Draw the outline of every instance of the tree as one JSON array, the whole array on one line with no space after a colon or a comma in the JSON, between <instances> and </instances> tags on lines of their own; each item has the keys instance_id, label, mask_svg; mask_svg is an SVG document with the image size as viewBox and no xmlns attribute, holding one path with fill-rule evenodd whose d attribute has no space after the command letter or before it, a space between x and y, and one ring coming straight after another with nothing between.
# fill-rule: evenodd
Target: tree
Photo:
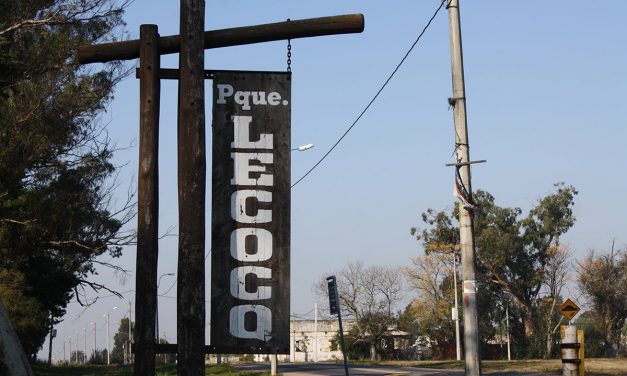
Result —
<instances>
[{"instance_id":1,"label":"tree","mask_svg":"<svg viewBox=\"0 0 627 376\"><path fill-rule=\"evenodd\" d=\"M408 284L416 292L417 297L406 309L402 316L403 325L398 327L422 338L431 345L437 345L440 350L444 351L448 345L455 343L455 334L454 323L451 319L451 309L454 305L454 290L452 270L453 266L451 261L452 255L430 252L426 254L418 256L412 259L412 266L403 268ZM443 358L443 353L435 354Z\"/></svg>"},{"instance_id":2,"label":"tree","mask_svg":"<svg viewBox=\"0 0 627 376\"><path fill-rule=\"evenodd\" d=\"M594 311L593 317L604 336L606 356L616 356L620 349L620 336L627 317L627 252L623 249L616 250L613 243L610 251L606 253L597 253L590 251L584 260L579 264L578 277L579 287L592 304Z\"/></svg>"},{"instance_id":3,"label":"tree","mask_svg":"<svg viewBox=\"0 0 627 376\"><path fill-rule=\"evenodd\" d=\"M526 340L531 341L538 320L537 316L538 300L546 275L545 268L550 257L552 248L560 245L560 237L576 222L572 209L577 192L574 187L558 182L554 192L539 200L535 207L531 209L527 216L521 218L522 210L518 208L504 208L496 205L494 197L484 190L475 192L473 198L476 207L473 212L478 278L481 286L480 305L495 308L486 301L482 302L489 294L497 298L504 292L509 293L520 311ZM428 227L419 232L415 227L412 231L428 252L447 252L452 248L459 247L459 228L454 222L458 216L457 205L450 214L443 211L437 212L431 209L422 214L422 218ZM490 313L483 310L480 315L489 314L479 319L482 325L495 321L497 312ZM481 334L485 340L486 332L481 329ZM544 351L535 349L529 347L529 351Z\"/></svg>"},{"instance_id":4,"label":"tree","mask_svg":"<svg viewBox=\"0 0 627 376\"><path fill-rule=\"evenodd\" d=\"M115 210L112 200L113 185L109 183L116 170L110 161L113 150L99 117L112 97L113 86L124 76L121 65L109 64L90 69L82 68L72 61L72 53L78 46L112 39L122 22L121 18L125 2L113 0L86 0L70 3L59 0L7 0L0 3L0 268L13 283L3 290L31 301L28 312L8 309L12 321L30 319L34 326L18 326L17 332L27 353L35 354L43 342L49 321L39 318L52 316L55 323L63 316L67 303L74 297L84 304L84 288L98 290L106 287L89 280L98 264L123 270L115 265L97 260L97 256L107 253L114 258L121 254L121 246L132 239L133 233L122 232L122 226L131 219L130 200Z\"/></svg>"},{"instance_id":5,"label":"tree","mask_svg":"<svg viewBox=\"0 0 627 376\"><path fill-rule=\"evenodd\" d=\"M89 363L91 364L106 365L107 363L107 350L106 348L104 349L96 349L94 354L94 352L93 351L89 358Z\"/></svg>"},{"instance_id":6,"label":"tree","mask_svg":"<svg viewBox=\"0 0 627 376\"><path fill-rule=\"evenodd\" d=\"M563 320L563 315L561 315L558 308L561 306L563 300L562 291L569 279L568 276L571 268L570 262L571 252L569 248L563 245L549 248L545 270L545 274L543 282L543 289L546 291L539 305L540 311L540 315L544 318L543 322L544 330L546 337L546 349L545 358L552 357L554 343L556 339L556 335Z\"/></svg>"},{"instance_id":7,"label":"tree","mask_svg":"<svg viewBox=\"0 0 627 376\"><path fill-rule=\"evenodd\" d=\"M129 318L122 318L117 332L114 336L114 344L113 348L111 352L111 363L118 364L124 364L126 358L125 353L128 354L129 338ZM131 323L131 333L134 333L134 329L135 327L134 323Z\"/></svg>"},{"instance_id":8,"label":"tree","mask_svg":"<svg viewBox=\"0 0 627 376\"><path fill-rule=\"evenodd\" d=\"M382 345L384 337L389 334L389 330L396 322L396 308L403 286L402 276L396 268L380 266L364 267L361 262L348 263L346 268L336 273L339 300L342 311L355 319L355 325L351 332L352 344L366 343L370 350L370 357L373 361L378 358L383 351ZM326 279L322 278L315 287L319 295L327 296L327 288Z\"/></svg>"}]
</instances>

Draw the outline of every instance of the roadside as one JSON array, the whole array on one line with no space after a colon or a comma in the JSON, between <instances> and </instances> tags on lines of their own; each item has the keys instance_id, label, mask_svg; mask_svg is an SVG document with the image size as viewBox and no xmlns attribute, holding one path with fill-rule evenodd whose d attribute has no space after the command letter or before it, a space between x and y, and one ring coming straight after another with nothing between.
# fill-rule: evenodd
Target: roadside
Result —
<instances>
[{"instance_id":1,"label":"roadside","mask_svg":"<svg viewBox=\"0 0 627 376\"><path fill-rule=\"evenodd\" d=\"M535 373L546 374L560 374L562 371L562 364L560 359L552 359L548 360L514 360L510 361L502 360L496 360L482 361L482 372L488 374L511 374L526 375ZM594 358L585 360L586 376L610 376L627 375L627 358ZM450 370L464 370L464 363L456 361L394 361L392 362L381 362L380 364L396 366L407 366L419 368Z\"/></svg>"}]
</instances>

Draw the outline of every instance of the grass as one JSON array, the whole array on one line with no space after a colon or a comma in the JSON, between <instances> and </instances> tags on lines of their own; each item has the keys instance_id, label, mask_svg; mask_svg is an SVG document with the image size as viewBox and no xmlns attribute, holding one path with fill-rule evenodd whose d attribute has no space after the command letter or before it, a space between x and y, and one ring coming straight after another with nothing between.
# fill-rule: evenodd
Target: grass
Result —
<instances>
[{"instance_id":1,"label":"grass","mask_svg":"<svg viewBox=\"0 0 627 376\"><path fill-rule=\"evenodd\" d=\"M42 365L35 365L33 369L36 376L129 376L133 375L133 366L59 366L49 367ZM482 371L488 374L498 372L535 372L551 374L561 374L562 364L559 359L541 360L482 361ZM586 359L586 376L610 376L627 375L627 358L600 359ZM442 361L404 361L382 362L358 362L362 364L374 364L396 366L408 366L421 368L444 369L464 369L464 363L450 360ZM266 376L270 372L253 372L239 371L228 365L213 366L206 366L205 375L228 376ZM157 376L164 376L177 375L176 365L157 366Z\"/></svg>"},{"instance_id":2,"label":"grass","mask_svg":"<svg viewBox=\"0 0 627 376\"><path fill-rule=\"evenodd\" d=\"M33 365L33 371L36 376L120 376L129 376L133 375L133 366L96 366L92 365L80 366L58 366L48 367L44 365ZM205 370L205 375L229 376L259 376L267 373L250 372L238 371L227 365L221 365L217 366L206 366ZM176 365L168 365L166 366L158 366L156 369L157 376L164 376L177 375Z\"/></svg>"},{"instance_id":3,"label":"grass","mask_svg":"<svg viewBox=\"0 0 627 376\"><path fill-rule=\"evenodd\" d=\"M482 371L488 374L498 372L535 372L551 374L561 374L562 370L562 364L560 359L552 359L550 360L514 360L510 361L502 360L498 360L482 361ZM627 358L595 358L595 359L585 359L586 376L606 376L627 375ZM385 362L381 364L409 366L421 368L446 369L463 369L464 365L463 361L445 360L447 361L422 361L400 362Z\"/></svg>"}]
</instances>

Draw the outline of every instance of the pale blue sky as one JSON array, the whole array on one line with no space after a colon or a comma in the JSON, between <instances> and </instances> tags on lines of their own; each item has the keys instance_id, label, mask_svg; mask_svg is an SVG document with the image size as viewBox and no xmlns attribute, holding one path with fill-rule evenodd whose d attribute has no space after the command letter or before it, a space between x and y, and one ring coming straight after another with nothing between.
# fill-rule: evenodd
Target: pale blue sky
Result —
<instances>
[{"instance_id":1,"label":"pale blue sky","mask_svg":"<svg viewBox=\"0 0 627 376\"><path fill-rule=\"evenodd\" d=\"M471 159L488 159L488 163L473 167L473 188L491 191L499 205L530 208L539 198L551 192L554 182L564 181L580 190L574 207L578 222L564 238L580 258L589 248L608 249L614 236L618 245L625 245L627 173L623 141L627 141L627 30L624 25L627 1L461 1ZM420 214L428 208L442 209L452 207L453 171L443 165L451 161L454 141L452 113L446 103L451 91L447 15L443 9L384 93L350 134L317 170L292 190L292 311L300 315L312 310L316 298L311 286L319 277L344 266L349 261L361 260L366 264L405 265L422 250L409 233L409 228L419 224ZM437 8L439 1L206 1L206 30L350 13L364 13L366 30L360 34L294 40L293 44L292 145L315 143L315 149L293 155L292 174L295 181L328 150L374 95ZM160 226L162 231L177 224L176 193L176 86L174 81L162 82L160 150ZM286 41L206 51L207 69L282 70L286 68ZM72 302L54 345L53 357L62 358L63 341L80 332L82 350L82 328L96 320L98 329L104 326L103 312L111 311L111 336L127 308L130 293L125 301L106 296L86 310ZM138 138L138 81L131 76L119 85L106 117L111 138L121 147ZM141 23L158 23L161 35L178 34L178 1L135 0L126 13L127 33L135 39ZM176 300L160 297L160 330L172 342L176 342ZM159 274L176 272L177 239L173 237L160 241ZM136 147L115 156L119 164L129 163L120 177L122 195L136 174ZM134 274L123 284L105 269L96 279L122 291L134 290ZM130 247L118 262L134 272L135 250ZM207 200L207 251L210 247L210 179ZM177 55L162 57L162 67L176 68ZM98 331L98 348L105 348L106 328ZM163 293L175 280L164 276L159 292ZM94 346L90 328L87 341L88 354ZM210 105L211 82L207 81L207 101ZM207 147L210 152L211 139L208 131ZM206 109L209 125L211 108Z\"/></svg>"}]
</instances>

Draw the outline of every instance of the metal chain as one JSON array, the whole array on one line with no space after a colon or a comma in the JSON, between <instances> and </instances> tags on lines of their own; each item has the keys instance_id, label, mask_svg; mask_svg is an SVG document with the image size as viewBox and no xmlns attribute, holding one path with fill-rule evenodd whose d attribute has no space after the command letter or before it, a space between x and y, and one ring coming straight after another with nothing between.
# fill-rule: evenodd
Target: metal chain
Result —
<instances>
[{"instance_id":1,"label":"metal chain","mask_svg":"<svg viewBox=\"0 0 627 376\"><path fill-rule=\"evenodd\" d=\"M291 44L291 39L288 39L287 50L287 72L290 72L291 74L291 54L292 56L291 49L292 49ZM291 21L290 20L288 17L287 22Z\"/></svg>"},{"instance_id":2,"label":"metal chain","mask_svg":"<svg viewBox=\"0 0 627 376\"><path fill-rule=\"evenodd\" d=\"M287 72L291 72L291 54L292 56L291 49L292 49L291 45L291 41L292 40L288 39L287 52Z\"/></svg>"}]
</instances>

